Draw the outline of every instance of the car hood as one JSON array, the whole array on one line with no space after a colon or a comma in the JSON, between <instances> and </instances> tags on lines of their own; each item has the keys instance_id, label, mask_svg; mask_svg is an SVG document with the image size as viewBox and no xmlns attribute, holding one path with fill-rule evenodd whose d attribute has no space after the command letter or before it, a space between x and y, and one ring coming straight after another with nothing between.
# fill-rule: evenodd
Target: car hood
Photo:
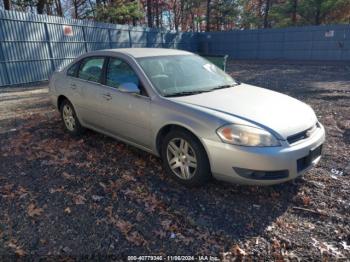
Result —
<instances>
[{"instance_id":1,"label":"car hood","mask_svg":"<svg viewBox=\"0 0 350 262\"><path fill-rule=\"evenodd\" d=\"M274 132L280 135L280 138L285 139L289 136L303 131L311 127L316 123L317 119L314 112L311 107L296 99L280 93L262 88L245 84L241 84L232 88L220 89L215 91L194 95L171 98L172 100L208 109L222 114L222 113L236 117L249 122L253 124Z\"/></svg>"}]
</instances>

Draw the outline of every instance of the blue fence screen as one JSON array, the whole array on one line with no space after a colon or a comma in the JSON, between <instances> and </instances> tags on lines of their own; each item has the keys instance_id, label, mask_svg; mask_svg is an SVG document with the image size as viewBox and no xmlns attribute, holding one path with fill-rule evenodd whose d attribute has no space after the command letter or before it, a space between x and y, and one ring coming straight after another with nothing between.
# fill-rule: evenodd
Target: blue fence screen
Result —
<instances>
[{"instance_id":1,"label":"blue fence screen","mask_svg":"<svg viewBox=\"0 0 350 262\"><path fill-rule=\"evenodd\" d=\"M315 26L295 27L279 29L240 30L221 32L200 33L198 38L199 48L200 52L212 54L228 54L231 59L262 60L297 60L320 61L350 61L350 25L325 25L321 26Z\"/></svg>"},{"instance_id":2,"label":"blue fence screen","mask_svg":"<svg viewBox=\"0 0 350 262\"><path fill-rule=\"evenodd\" d=\"M229 55L230 59L279 60L350 61L350 25L309 26L279 29L240 30L222 32L196 33L177 33L160 31L149 28L100 23L83 20L67 19L59 17L0 10L0 86L15 85L46 80L57 67L66 65L79 55L92 50L111 48L136 47L157 47L182 49L207 55Z\"/></svg>"},{"instance_id":3,"label":"blue fence screen","mask_svg":"<svg viewBox=\"0 0 350 262\"><path fill-rule=\"evenodd\" d=\"M76 57L86 52L101 49L131 47L158 47L182 49L195 52L197 49L196 34L190 33L180 33L164 32L152 29L141 27L131 27L123 25L108 24L89 21L70 19L66 19L59 17L42 15L38 15L9 11L0 10L0 86L15 85L47 80L52 72L58 67L67 65Z\"/></svg>"}]
</instances>

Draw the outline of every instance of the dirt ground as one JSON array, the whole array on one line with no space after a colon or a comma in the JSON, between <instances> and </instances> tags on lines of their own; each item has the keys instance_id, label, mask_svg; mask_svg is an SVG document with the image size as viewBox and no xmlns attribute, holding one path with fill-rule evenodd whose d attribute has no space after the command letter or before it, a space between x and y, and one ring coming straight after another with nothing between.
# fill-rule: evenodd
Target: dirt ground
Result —
<instances>
[{"instance_id":1,"label":"dirt ground","mask_svg":"<svg viewBox=\"0 0 350 262\"><path fill-rule=\"evenodd\" d=\"M223 259L242 260L256 258L260 260L322 261L350 260L350 67L343 65L311 65L235 63L231 62L227 70L240 81L279 91L297 98L311 105L327 130L327 140L324 146L323 158L318 166L296 181L272 187L259 187L232 185L214 181L201 188L188 189L168 178L164 173L159 159L105 136L89 131L82 138L73 138L64 132L59 115L49 103L46 87L16 88L2 88L0 92L0 261L12 260L16 257L41 258L52 260L70 258L82 261L104 259L124 260L133 255L210 255Z\"/></svg>"}]
</instances>

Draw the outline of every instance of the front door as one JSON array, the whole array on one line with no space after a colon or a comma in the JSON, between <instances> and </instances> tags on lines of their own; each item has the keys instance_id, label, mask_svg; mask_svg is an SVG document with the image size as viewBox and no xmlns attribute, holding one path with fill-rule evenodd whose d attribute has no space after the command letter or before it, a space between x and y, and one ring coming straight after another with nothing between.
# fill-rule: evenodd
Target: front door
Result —
<instances>
[{"instance_id":1,"label":"front door","mask_svg":"<svg viewBox=\"0 0 350 262\"><path fill-rule=\"evenodd\" d=\"M129 64L123 60L118 58L109 58L106 68L104 84L99 89L99 101L101 101L100 108L101 112L106 120L104 124L110 133L145 147L150 148L151 146L151 115L150 111L151 101L147 95L139 78L135 72ZM123 87L127 87L128 86L133 86L139 92L133 92L131 93Z\"/></svg>"}]
</instances>

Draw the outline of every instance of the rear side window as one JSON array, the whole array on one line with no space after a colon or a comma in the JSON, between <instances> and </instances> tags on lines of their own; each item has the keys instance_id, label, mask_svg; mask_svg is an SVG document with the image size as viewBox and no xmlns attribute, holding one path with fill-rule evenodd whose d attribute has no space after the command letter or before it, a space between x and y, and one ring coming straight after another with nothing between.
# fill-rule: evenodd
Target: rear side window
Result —
<instances>
[{"instance_id":1,"label":"rear side window","mask_svg":"<svg viewBox=\"0 0 350 262\"><path fill-rule=\"evenodd\" d=\"M79 62L74 64L67 70L67 75L72 77L76 77L77 71L79 67Z\"/></svg>"},{"instance_id":2,"label":"rear side window","mask_svg":"<svg viewBox=\"0 0 350 262\"><path fill-rule=\"evenodd\" d=\"M104 58L100 57L94 57L90 58L86 58L83 62L80 68L78 76L79 78L90 81L97 82L101 79L102 74L102 70L104 62Z\"/></svg>"}]
</instances>

